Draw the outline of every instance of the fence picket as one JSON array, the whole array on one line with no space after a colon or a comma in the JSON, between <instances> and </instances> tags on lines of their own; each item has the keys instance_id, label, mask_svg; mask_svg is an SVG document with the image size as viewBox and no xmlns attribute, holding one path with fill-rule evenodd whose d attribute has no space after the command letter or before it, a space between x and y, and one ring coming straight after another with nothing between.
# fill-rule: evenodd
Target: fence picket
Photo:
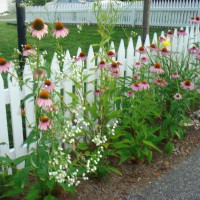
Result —
<instances>
[{"instance_id":1,"label":"fence picket","mask_svg":"<svg viewBox=\"0 0 200 200\"><path fill-rule=\"evenodd\" d=\"M11 114L12 128L13 136L14 150L15 158L22 156L27 154L27 148L26 150L25 146L22 146L24 141L23 138L22 119L20 114L21 106L21 100L19 84L17 79L17 74L15 70L13 69L10 70L14 77L13 76L11 81L10 79L10 75L8 73L8 86L10 93L10 104ZM24 165L21 165L18 167L22 167ZM14 78L15 76L16 78Z\"/></svg>"},{"instance_id":2,"label":"fence picket","mask_svg":"<svg viewBox=\"0 0 200 200\"><path fill-rule=\"evenodd\" d=\"M121 40L120 43L117 55L118 55L118 59L117 59L121 64L119 68L120 70L119 69L120 75L122 78L124 75L125 61L125 51L124 40Z\"/></svg>"},{"instance_id":3,"label":"fence picket","mask_svg":"<svg viewBox=\"0 0 200 200\"><path fill-rule=\"evenodd\" d=\"M7 121L6 110L5 96L4 91L4 84L3 79L0 73L0 97L1 95L0 102L0 125L1 129L0 144L0 156L4 156L6 155L10 156L9 140L8 135ZM5 143L5 145L1 145L1 143Z\"/></svg>"},{"instance_id":4,"label":"fence picket","mask_svg":"<svg viewBox=\"0 0 200 200\"><path fill-rule=\"evenodd\" d=\"M87 99L89 103L90 103L94 101L94 97L93 92L95 88L94 87L95 75L94 71L95 61L93 47L91 46L90 45L87 59L87 75L91 75L88 77L87 88L87 92L89 91L93 91L88 94L87 95Z\"/></svg>"},{"instance_id":5,"label":"fence picket","mask_svg":"<svg viewBox=\"0 0 200 200\"><path fill-rule=\"evenodd\" d=\"M33 124L34 120L34 100L33 95L31 98L27 99L24 103L24 107L27 120L26 123L26 136L27 138L31 131L31 125ZM33 79L32 71L31 70L30 66L28 62L28 60L26 60L26 63L24 68L23 79L25 83L26 81L26 85L23 86L23 90L24 94L25 97L30 94L32 93L33 85L32 81Z\"/></svg>"},{"instance_id":6,"label":"fence picket","mask_svg":"<svg viewBox=\"0 0 200 200\"><path fill-rule=\"evenodd\" d=\"M133 39L131 38L130 37L127 49L127 53L126 56L127 54L126 61L126 75L132 77L132 70L133 64L134 54Z\"/></svg>"}]
</instances>

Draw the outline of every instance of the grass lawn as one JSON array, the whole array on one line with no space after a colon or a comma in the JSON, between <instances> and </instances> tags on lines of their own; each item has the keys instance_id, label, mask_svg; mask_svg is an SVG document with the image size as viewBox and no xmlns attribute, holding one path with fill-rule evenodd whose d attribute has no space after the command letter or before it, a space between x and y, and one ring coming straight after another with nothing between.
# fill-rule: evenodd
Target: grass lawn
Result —
<instances>
[{"instance_id":1,"label":"grass lawn","mask_svg":"<svg viewBox=\"0 0 200 200\"><path fill-rule=\"evenodd\" d=\"M100 41L100 37L97 33L97 27L95 26L83 26L81 33L78 33L78 28L74 25L65 25L69 28L70 32L70 33L68 37L62 40L63 49L66 50L67 48L70 52L71 56L76 55L78 47L82 47L80 48L87 53L90 44L94 44L99 42ZM0 22L0 57L3 57L7 59L7 60L11 60L14 50L14 48L17 48L17 27L12 25L8 25L7 22ZM123 28L118 26L114 30L115 32L112 37L112 41L114 41L116 49L118 49L120 39L124 39L125 44L127 47L128 38L130 35L132 30L133 31L139 34L140 36L142 32L142 28L125 27ZM50 36L50 34L42 40L41 45L41 50L47 50L48 54L46 59L49 63L51 61L55 47L55 39ZM150 35L152 36L154 32L158 32L158 36L164 28L151 28L150 31ZM27 39L27 43L33 44L35 40L35 39L28 37ZM137 37L135 37L133 42L136 42ZM95 47L95 51L99 50ZM16 22L11 22L14 23Z\"/></svg>"}]
</instances>

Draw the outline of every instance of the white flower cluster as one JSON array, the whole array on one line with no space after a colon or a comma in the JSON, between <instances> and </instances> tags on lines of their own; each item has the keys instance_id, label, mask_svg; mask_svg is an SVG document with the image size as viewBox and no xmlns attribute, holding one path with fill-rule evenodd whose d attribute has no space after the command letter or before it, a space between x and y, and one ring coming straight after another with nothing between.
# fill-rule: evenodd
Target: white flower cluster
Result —
<instances>
[{"instance_id":1,"label":"white flower cluster","mask_svg":"<svg viewBox=\"0 0 200 200\"><path fill-rule=\"evenodd\" d=\"M60 71L56 70L58 69L53 69L51 70L53 75L54 75L54 80L55 78L56 82L58 81L59 82L60 80L61 84L64 78L64 73Z\"/></svg>"},{"instance_id":2,"label":"white flower cluster","mask_svg":"<svg viewBox=\"0 0 200 200\"><path fill-rule=\"evenodd\" d=\"M92 173L96 171L97 170L97 166L99 162L102 157L103 150L104 152L103 146L100 146L99 151L98 149L97 154L94 155L94 156L87 160L87 161L86 165L87 173Z\"/></svg>"},{"instance_id":3,"label":"white flower cluster","mask_svg":"<svg viewBox=\"0 0 200 200\"><path fill-rule=\"evenodd\" d=\"M78 82L81 82L82 78L82 68L83 66L78 62L76 62L77 57L76 59L76 57L72 57L74 58L72 59L76 61L72 63L74 64L71 65L71 70L70 68L71 72L71 78Z\"/></svg>"},{"instance_id":4,"label":"white flower cluster","mask_svg":"<svg viewBox=\"0 0 200 200\"><path fill-rule=\"evenodd\" d=\"M115 130L117 126L118 122L119 124L118 120L117 120L113 122L112 126L108 124L107 125L108 131L109 129L109 134L114 135L115 135Z\"/></svg>"},{"instance_id":5,"label":"white flower cluster","mask_svg":"<svg viewBox=\"0 0 200 200\"><path fill-rule=\"evenodd\" d=\"M69 122L71 121L66 121L65 124L65 129L64 134L62 140L62 142L66 142L66 140L70 140L68 141L70 144L74 143L75 139L78 135L80 136L83 130L83 129L87 128L90 124L87 122L85 120L82 116L83 112L86 108L80 105L77 108L72 110L72 113L75 114L76 118L72 121L75 123Z\"/></svg>"},{"instance_id":6,"label":"white flower cluster","mask_svg":"<svg viewBox=\"0 0 200 200\"><path fill-rule=\"evenodd\" d=\"M59 61L64 62L65 60L65 55L63 54L57 54L57 57Z\"/></svg>"},{"instance_id":7,"label":"white flower cluster","mask_svg":"<svg viewBox=\"0 0 200 200\"><path fill-rule=\"evenodd\" d=\"M71 183L72 181L69 175L68 176L69 171L68 170L69 166L71 163L71 156L68 154L66 155L61 147L60 146L57 150L52 153L52 156L50 160L49 161L49 169L50 169L49 173L50 179L55 179L57 182L62 183L67 181L67 182ZM69 176L69 180L68 178Z\"/></svg>"},{"instance_id":8,"label":"white flower cluster","mask_svg":"<svg viewBox=\"0 0 200 200\"><path fill-rule=\"evenodd\" d=\"M92 139L92 143L93 141L96 145L97 146L98 146L106 142L107 141L107 137L105 135L103 136L97 135Z\"/></svg>"}]
</instances>

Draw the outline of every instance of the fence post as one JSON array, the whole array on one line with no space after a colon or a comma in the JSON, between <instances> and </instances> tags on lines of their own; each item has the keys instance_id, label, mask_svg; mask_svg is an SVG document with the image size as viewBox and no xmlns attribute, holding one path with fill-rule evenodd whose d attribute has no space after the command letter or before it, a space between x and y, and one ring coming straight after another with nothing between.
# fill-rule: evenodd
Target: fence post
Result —
<instances>
[{"instance_id":1,"label":"fence post","mask_svg":"<svg viewBox=\"0 0 200 200\"><path fill-rule=\"evenodd\" d=\"M26 35L25 18L25 9L20 5L22 1L20 0L16 0L16 7L17 23L18 40L18 48L21 53L23 49L22 46L23 45L27 44L26 43ZM22 71L23 66L24 68L25 61L21 55L19 57L19 64Z\"/></svg>"}]
</instances>

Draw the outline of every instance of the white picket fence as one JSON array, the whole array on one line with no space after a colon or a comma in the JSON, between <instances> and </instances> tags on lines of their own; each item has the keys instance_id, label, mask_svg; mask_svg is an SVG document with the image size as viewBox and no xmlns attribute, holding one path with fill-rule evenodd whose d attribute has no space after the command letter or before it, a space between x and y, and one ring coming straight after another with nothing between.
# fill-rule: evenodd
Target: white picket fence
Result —
<instances>
[{"instance_id":1,"label":"white picket fence","mask_svg":"<svg viewBox=\"0 0 200 200\"><path fill-rule=\"evenodd\" d=\"M4 83L1 73L0 76L0 139L0 143L7 143L4 145L0 145L0 156L4 156L7 155L13 159L28 153L27 147L26 145L22 145L24 141L22 123L22 117L20 114L20 103L23 98L27 95L31 93L31 89L26 86L23 86L22 91L19 87L19 84L14 77L11 81L10 77L8 77L8 88L4 90ZM120 75L132 76L132 70L131 68L135 62L139 60L139 53L134 50L138 49L142 45L141 38L139 35L135 46L132 39L129 40L127 48L125 48L124 42L122 39L117 52L117 56L116 60L123 64L120 67ZM173 41L173 52L179 52L182 54L186 54L188 48L192 46L194 42L200 42L200 32L198 26L194 27L184 29L189 35L180 37L177 35L177 31L175 28L175 35ZM98 72L95 73L89 69L96 67L99 61L98 57L95 61L93 48L91 45L88 52L88 57L86 65L86 68L84 73L89 74L94 73L89 78L87 82L87 91L94 90L94 86L91 82L91 80L98 79ZM26 116L30 124L34 123L34 102L32 98L32 102L29 98L25 103ZM63 84L57 84L56 90L59 92L61 88L68 92L73 92L73 81L65 79ZM25 80L29 79L29 86L32 87L30 82L33 78L31 71L30 66L27 61L23 73L23 79ZM69 51L67 49L66 54L66 58L64 63L63 72L64 73L68 71L71 64L71 59ZM145 46L150 46L151 43L157 43L158 39L157 33L155 33L151 41L148 34L146 37ZM54 55L51 66L51 70L54 71L59 72L59 66L56 54ZM9 124L7 120L8 111L6 111L6 105L10 105L11 123L12 125ZM66 104L70 103L72 100L70 96L66 93L64 93L64 100ZM90 102L94 100L94 96L92 92L88 96L88 101ZM28 136L31 130L26 122L26 136ZM8 131L8 126L12 126L12 134L10 133ZM112 50L115 51L114 43L112 41L111 46ZM54 73L51 78L52 82L55 78L55 74ZM11 142L13 142L13 148L8 147ZM77 55L82 51L79 47ZM162 31L161 36L165 35ZM11 136L9 138L9 133Z\"/></svg>"},{"instance_id":2,"label":"white picket fence","mask_svg":"<svg viewBox=\"0 0 200 200\"><path fill-rule=\"evenodd\" d=\"M84 4L78 3L67 3L65 4L55 4L43 6L31 6L26 8L26 21L31 22L38 17L42 19L47 23L53 23L59 21L69 24L96 24L97 22L95 16L93 7L93 3L88 3ZM189 0L184 2L180 0L168 1L158 1L154 0L151 2L150 15L150 26L185 27L191 25L189 19L193 17L200 16L200 1L196 0ZM116 20L116 24L121 25L130 25L128 26L142 25L143 11L143 1L137 2L120 2L120 4L114 3L114 7L118 10L118 19ZM109 4L110 3L102 4L104 10L106 11Z\"/></svg>"}]
</instances>

